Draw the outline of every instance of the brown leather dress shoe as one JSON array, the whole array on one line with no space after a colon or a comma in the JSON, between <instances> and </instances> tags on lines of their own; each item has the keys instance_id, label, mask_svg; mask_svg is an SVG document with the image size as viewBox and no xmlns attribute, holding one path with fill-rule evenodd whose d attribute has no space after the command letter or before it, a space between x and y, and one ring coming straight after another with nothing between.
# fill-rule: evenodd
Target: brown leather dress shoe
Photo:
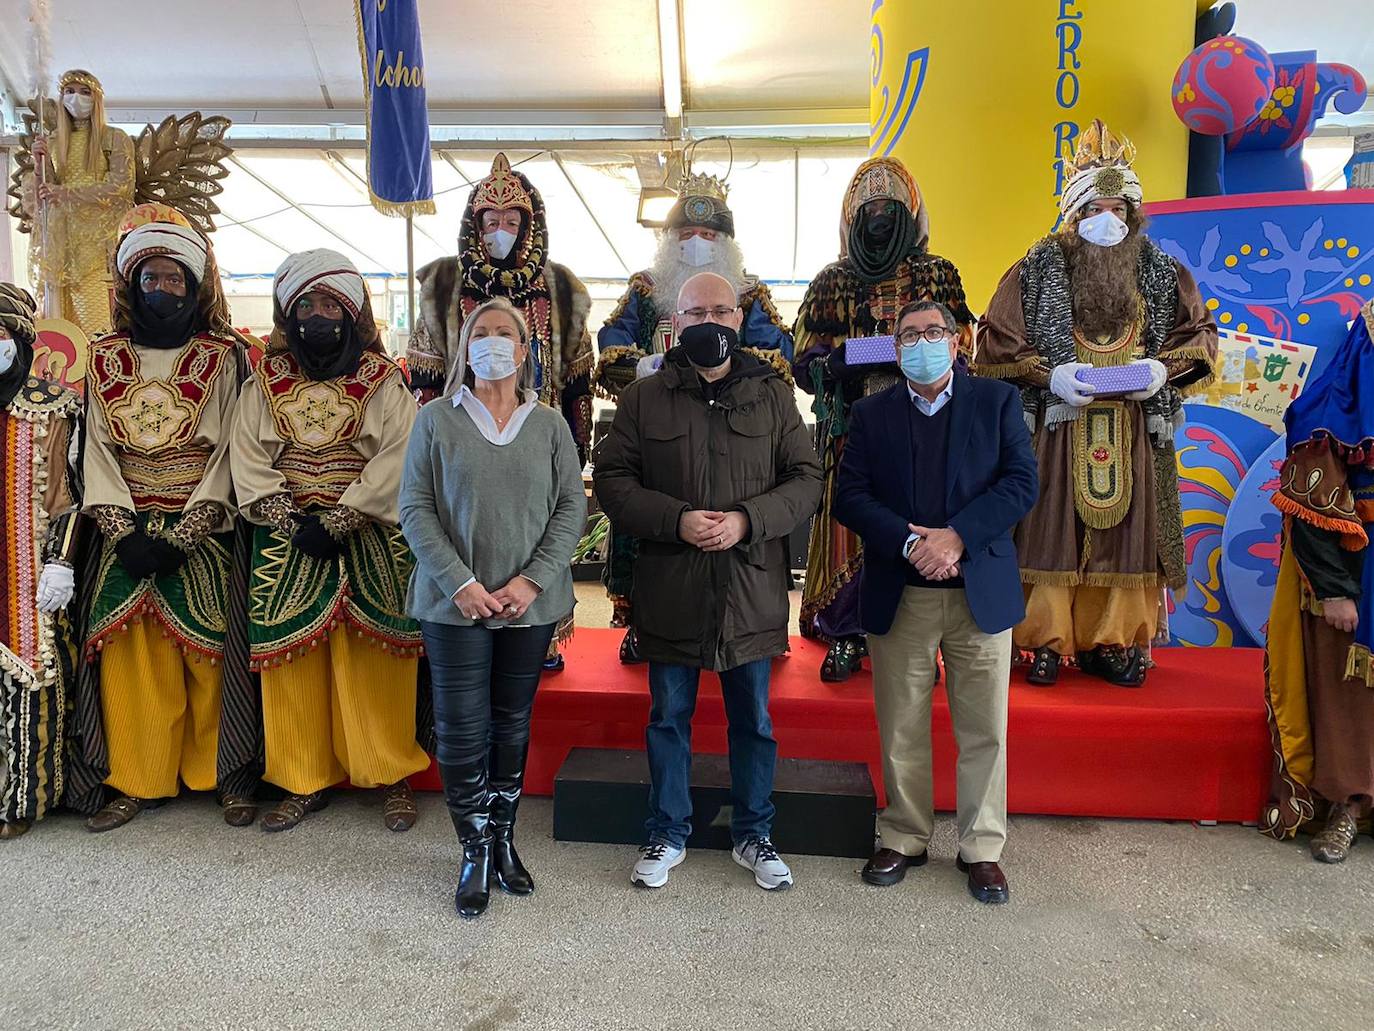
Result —
<instances>
[{"instance_id":1,"label":"brown leather dress shoe","mask_svg":"<svg viewBox=\"0 0 1374 1031\"><path fill-rule=\"evenodd\" d=\"M106 832L124 826L143 810L159 807L164 800L151 800L128 796L121 796L112 800L96 813L88 818L85 825L89 831L96 833Z\"/></svg>"},{"instance_id":2,"label":"brown leather dress shoe","mask_svg":"<svg viewBox=\"0 0 1374 1031\"><path fill-rule=\"evenodd\" d=\"M326 807L329 799L323 790L305 795L288 795L279 802L262 817L260 825L263 830L269 832L280 832L294 828L310 813L316 812Z\"/></svg>"},{"instance_id":3,"label":"brown leather dress shoe","mask_svg":"<svg viewBox=\"0 0 1374 1031\"><path fill-rule=\"evenodd\" d=\"M384 795L383 810L384 825L392 832L405 832L413 827L418 817L418 811L412 790L406 781L403 779L387 787Z\"/></svg>"},{"instance_id":4,"label":"brown leather dress shoe","mask_svg":"<svg viewBox=\"0 0 1374 1031\"><path fill-rule=\"evenodd\" d=\"M12 840L24 835L31 828L31 821L27 819L19 819L11 821L0 821L0 840Z\"/></svg>"},{"instance_id":5,"label":"brown leather dress shoe","mask_svg":"<svg viewBox=\"0 0 1374 1031\"><path fill-rule=\"evenodd\" d=\"M226 794L222 800L222 807L223 817L227 825L234 827L246 827L253 823L257 815L257 804L254 799L240 795Z\"/></svg>"},{"instance_id":6,"label":"brown leather dress shoe","mask_svg":"<svg viewBox=\"0 0 1374 1031\"><path fill-rule=\"evenodd\" d=\"M966 863L961 856L956 859L957 869L968 874L968 890L977 901L987 904L1003 904L1009 901L1009 889L1007 881L998 863L994 862L984 862Z\"/></svg>"},{"instance_id":7,"label":"brown leather dress shoe","mask_svg":"<svg viewBox=\"0 0 1374 1031\"><path fill-rule=\"evenodd\" d=\"M1331 864L1341 863L1346 859L1357 838L1357 824L1346 807L1333 805L1323 830L1311 838L1310 850L1314 859L1320 862Z\"/></svg>"},{"instance_id":8,"label":"brown leather dress shoe","mask_svg":"<svg viewBox=\"0 0 1374 1031\"><path fill-rule=\"evenodd\" d=\"M903 879L908 869L925 865L928 860L928 854L924 850L916 856L908 856L896 850L888 848L879 848L868 861L861 872L861 878L867 883L877 886L889 886L897 884Z\"/></svg>"}]
</instances>

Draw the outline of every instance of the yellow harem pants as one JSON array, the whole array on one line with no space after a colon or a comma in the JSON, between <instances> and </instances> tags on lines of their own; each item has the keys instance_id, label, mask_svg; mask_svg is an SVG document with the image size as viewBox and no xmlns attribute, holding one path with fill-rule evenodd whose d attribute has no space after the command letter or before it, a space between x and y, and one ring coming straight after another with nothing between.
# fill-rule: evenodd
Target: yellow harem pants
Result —
<instances>
[{"instance_id":1,"label":"yellow harem pants","mask_svg":"<svg viewBox=\"0 0 1374 1031\"><path fill-rule=\"evenodd\" d=\"M416 741L417 659L393 656L371 639L340 628L304 656L261 672L265 749L265 780L297 795L323 790L346 779L359 788L388 785L428 768L430 759Z\"/></svg>"},{"instance_id":2,"label":"yellow harem pants","mask_svg":"<svg viewBox=\"0 0 1374 1031\"><path fill-rule=\"evenodd\" d=\"M161 625L152 617L130 622L129 629L110 638L100 654L101 702L110 766L106 784L124 794L140 798L164 798L178 795L178 778L191 790L208 791L215 788L222 685L222 665L196 653L184 654L172 639L163 636Z\"/></svg>"},{"instance_id":3,"label":"yellow harem pants","mask_svg":"<svg viewBox=\"0 0 1374 1031\"><path fill-rule=\"evenodd\" d=\"M1027 615L1012 633L1017 648L1031 651L1047 646L1062 656L1072 656L1079 651L1089 651L1098 646L1123 647L1134 645L1143 648L1150 644L1157 631L1160 591L1157 586L1140 587L1062 586L1036 584L1025 586Z\"/></svg>"}]
</instances>

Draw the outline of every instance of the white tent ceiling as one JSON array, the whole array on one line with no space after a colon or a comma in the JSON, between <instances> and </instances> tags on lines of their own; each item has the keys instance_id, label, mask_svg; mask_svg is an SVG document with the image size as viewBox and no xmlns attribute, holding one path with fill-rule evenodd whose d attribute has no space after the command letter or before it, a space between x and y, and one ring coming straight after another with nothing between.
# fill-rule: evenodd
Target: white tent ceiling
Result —
<instances>
[{"instance_id":1,"label":"white tent ceiling","mask_svg":"<svg viewBox=\"0 0 1374 1031\"><path fill-rule=\"evenodd\" d=\"M53 16L51 72L77 65L101 75L115 118L133 126L193 108L233 116L238 166L227 180L216 246L226 270L245 277L271 273L287 249L330 245L347 251L365 271L395 273L406 267L402 224L371 211L362 188L362 102L353 3L348 0L188 0L147 9L105 0L45 0ZM499 140L543 192L549 214L552 254L587 279L619 280L648 261L655 238L635 222L637 194L659 151L680 126L666 108L659 0L420 0L431 123L438 149L433 163L439 213L416 221L416 263L451 252L468 184L484 173ZM676 49L681 58L682 132L693 137L724 131L736 137L731 198L750 269L775 283L807 278L836 254L836 215L845 184L866 150L869 0L676 0ZM1374 73L1374 21L1367 0L1241 0L1236 30L1274 49L1307 49ZM11 101L27 93L34 64L25 22L33 0L0 0L0 87ZM1308 149L1317 183L1332 181L1350 148L1341 137ZM697 168L723 174L727 159L723 144L701 146ZM1374 104L1353 118L1329 120L1322 132L1349 133L1340 123L1374 122ZM969 40L971 74L976 66L977 40Z\"/></svg>"},{"instance_id":2,"label":"white tent ceiling","mask_svg":"<svg viewBox=\"0 0 1374 1031\"><path fill-rule=\"evenodd\" d=\"M103 0L44 0L52 15L52 68L90 67L103 77L115 107L187 108L212 103L222 108L312 110L321 122L360 109L361 91L353 5L349 0L190 0L148 8ZM421 0L429 100L437 114L479 113L486 120L507 112L609 112L661 115L663 96L657 0ZM679 0L683 91L690 122L741 111L803 114L851 112L867 108L869 0ZM1238 31L1273 49L1316 49L1323 59L1374 69L1374 23L1368 0L1239 0ZM12 91L25 92L34 64L25 25L32 0L0 0L0 66Z\"/></svg>"}]
</instances>

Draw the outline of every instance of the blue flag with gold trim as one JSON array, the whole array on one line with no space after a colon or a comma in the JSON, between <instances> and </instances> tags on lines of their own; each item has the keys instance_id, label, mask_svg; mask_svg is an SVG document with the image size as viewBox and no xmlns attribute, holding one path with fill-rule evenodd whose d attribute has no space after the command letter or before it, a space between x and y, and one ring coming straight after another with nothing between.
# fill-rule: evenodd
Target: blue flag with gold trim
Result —
<instances>
[{"instance_id":1,"label":"blue flag with gold trim","mask_svg":"<svg viewBox=\"0 0 1374 1031\"><path fill-rule=\"evenodd\" d=\"M418 0L356 0L359 44L361 54L367 127L367 176L372 203L377 210L393 216L434 213L430 142Z\"/></svg>"}]
</instances>

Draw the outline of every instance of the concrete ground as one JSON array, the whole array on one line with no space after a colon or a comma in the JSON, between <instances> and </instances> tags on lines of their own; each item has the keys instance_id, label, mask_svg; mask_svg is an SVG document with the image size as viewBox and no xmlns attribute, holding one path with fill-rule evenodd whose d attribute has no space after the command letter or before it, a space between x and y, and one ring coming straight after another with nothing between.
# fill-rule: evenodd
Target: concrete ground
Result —
<instances>
[{"instance_id":1,"label":"concrete ground","mask_svg":"<svg viewBox=\"0 0 1374 1031\"><path fill-rule=\"evenodd\" d=\"M723 853L693 852L660 892L630 887L630 848L553 842L549 799L531 799L523 808L518 840L539 887L529 899L497 896L483 920L463 923L451 909L458 849L439 796L422 796L420 824L405 836L385 831L376 794L351 791L286 835L226 827L208 797L186 799L148 813L111 835L92 835L71 815L59 815L20 840L0 844L0 1027L20 1029L302 1028L625 1029L657 1028L1222 1029L1369 1029L1374 1008L1374 843L1364 838L1344 867L1319 867L1298 843L1276 844L1245 828L1041 818L1015 818L1005 862L1013 890L1010 906L992 908L972 902L954 866L951 820L941 818L930 864L893 889L859 883L857 860L792 857L798 885L788 893L766 894Z\"/></svg>"},{"instance_id":2,"label":"concrete ground","mask_svg":"<svg viewBox=\"0 0 1374 1031\"><path fill-rule=\"evenodd\" d=\"M347 792L291 833L227 828L208 797L181 799L107 835L90 835L75 816L59 814L19 840L0 843L0 1029L467 1029L887 1029L1196 1029L1370 1031L1374 1024L1374 842L1364 836L1344 867L1322 867L1308 859L1305 842L1275 843L1244 827L1015 817L1004 863L1012 885L1012 904L994 909L972 902L955 867L951 818L940 817L930 865L888 890L861 884L856 860L790 856L798 885L788 893L766 894L723 853L694 852L658 893L631 888L632 848L553 842L551 800L531 799L522 806L518 842L540 887L530 899L497 896L482 921L461 922L451 908L459 851L440 797L421 796L419 825L403 836L384 830L376 793ZM606 625L597 585L579 585L579 624Z\"/></svg>"}]
</instances>

